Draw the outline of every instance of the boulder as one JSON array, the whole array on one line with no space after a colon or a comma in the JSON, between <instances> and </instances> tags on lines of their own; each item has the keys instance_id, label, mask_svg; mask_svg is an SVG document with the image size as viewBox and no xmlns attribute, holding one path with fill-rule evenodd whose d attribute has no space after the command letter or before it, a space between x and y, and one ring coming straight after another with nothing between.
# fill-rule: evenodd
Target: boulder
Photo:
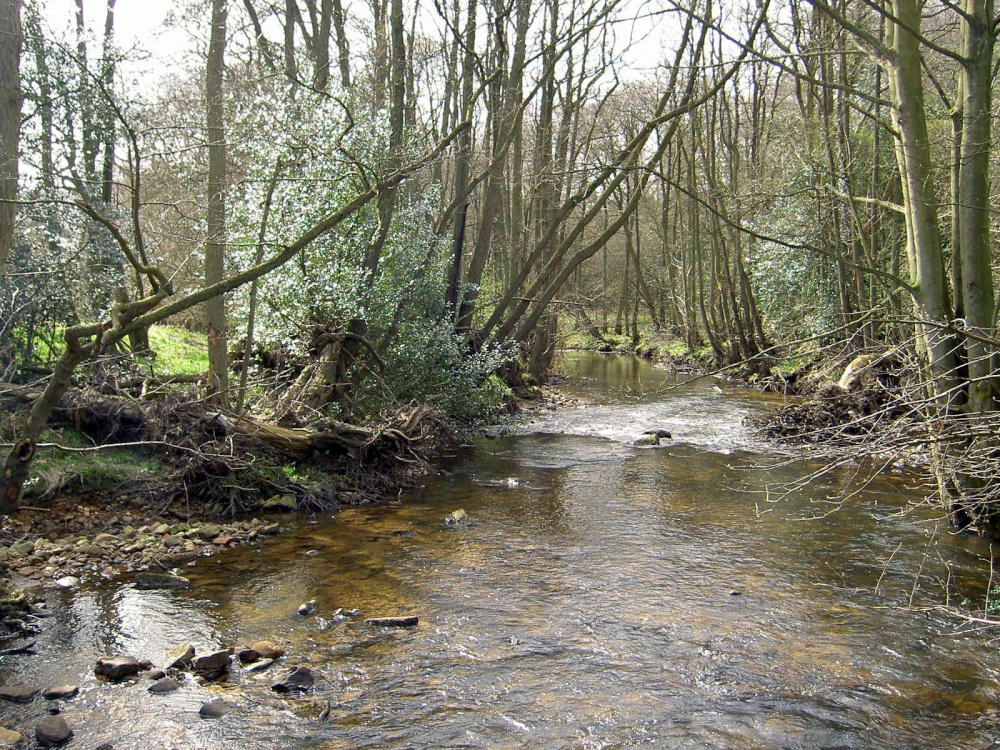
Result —
<instances>
[{"instance_id":1,"label":"boulder","mask_svg":"<svg viewBox=\"0 0 1000 750\"><path fill-rule=\"evenodd\" d=\"M63 576L54 582L57 587L66 589L78 587L80 583L80 578L73 576Z\"/></svg>"},{"instance_id":2,"label":"boulder","mask_svg":"<svg viewBox=\"0 0 1000 750\"><path fill-rule=\"evenodd\" d=\"M260 659L260 654L254 649L250 647L247 647L237 650L237 657L241 664L247 664L255 662Z\"/></svg>"},{"instance_id":3,"label":"boulder","mask_svg":"<svg viewBox=\"0 0 1000 750\"><path fill-rule=\"evenodd\" d=\"M186 587L190 584L190 580L184 577L164 573L150 572L144 572L136 573L135 578L135 585L137 589L147 590L154 589L162 589L181 588Z\"/></svg>"},{"instance_id":4,"label":"boulder","mask_svg":"<svg viewBox=\"0 0 1000 750\"><path fill-rule=\"evenodd\" d=\"M313 614L317 611L317 604L315 600L311 600L300 605L297 610L297 613L302 616L309 616Z\"/></svg>"},{"instance_id":5,"label":"boulder","mask_svg":"<svg viewBox=\"0 0 1000 750\"><path fill-rule=\"evenodd\" d=\"M103 657L98 659L95 669L95 674L106 677L111 680L120 680L138 673L143 670L143 665L133 657L127 656L123 657Z\"/></svg>"},{"instance_id":6,"label":"boulder","mask_svg":"<svg viewBox=\"0 0 1000 750\"><path fill-rule=\"evenodd\" d=\"M10 702L23 704L30 703L38 692L38 688L34 688L24 685L18 685L8 685L0 687L0 699Z\"/></svg>"},{"instance_id":7,"label":"boulder","mask_svg":"<svg viewBox=\"0 0 1000 750\"><path fill-rule=\"evenodd\" d=\"M232 649L223 649L194 657L191 662L191 666L194 671L201 673L211 673L225 670L228 666L229 660L232 653Z\"/></svg>"},{"instance_id":8,"label":"boulder","mask_svg":"<svg viewBox=\"0 0 1000 750\"><path fill-rule=\"evenodd\" d=\"M73 733L64 719L61 715L48 715L41 718L37 723L35 734L38 744L44 747L54 747L64 744L72 738Z\"/></svg>"},{"instance_id":9,"label":"boulder","mask_svg":"<svg viewBox=\"0 0 1000 750\"><path fill-rule=\"evenodd\" d=\"M634 441L633 445L640 447L652 447L660 445L660 438L654 434L645 434Z\"/></svg>"},{"instance_id":10,"label":"boulder","mask_svg":"<svg viewBox=\"0 0 1000 750\"><path fill-rule=\"evenodd\" d=\"M43 698L50 700L66 700L75 697L79 692L79 686L67 684L49 688L43 692Z\"/></svg>"},{"instance_id":11,"label":"boulder","mask_svg":"<svg viewBox=\"0 0 1000 750\"><path fill-rule=\"evenodd\" d=\"M166 694L175 691L181 687L180 683L168 677L165 677L156 681L148 688L148 692L155 694Z\"/></svg>"},{"instance_id":12,"label":"boulder","mask_svg":"<svg viewBox=\"0 0 1000 750\"><path fill-rule=\"evenodd\" d=\"M310 668L303 666L295 666L281 679L272 685L273 690L280 693L299 692L306 692L315 684L315 674Z\"/></svg>"},{"instance_id":13,"label":"boulder","mask_svg":"<svg viewBox=\"0 0 1000 750\"><path fill-rule=\"evenodd\" d=\"M189 643L184 643L172 647L167 652L163 664L166 669L180 669L187 668L191 663L195 656L195 649L193 645Z\"/></svg>"},{"instance_id":14,"label":"boulder","mask_svg":"<svg viewBox=\"0 0 1000 750\"><path fill-rule=\"evenodd\" d=\"M445 525L456 525L468 521L468 517L467 512L463 509L459 509L449 514L445 519Z\"/></svg>"},{"instance_id":15,"label":"boulder","mask_svg":"<svg viewBox=\"0 0 1000 750\"><path fill-rule=\"evenodd\" d=\"M263 640L254 643L251 648L262 658L271 659L277 659L284 655L285 650L271 641Z\"/></svg>"}]
</instances>

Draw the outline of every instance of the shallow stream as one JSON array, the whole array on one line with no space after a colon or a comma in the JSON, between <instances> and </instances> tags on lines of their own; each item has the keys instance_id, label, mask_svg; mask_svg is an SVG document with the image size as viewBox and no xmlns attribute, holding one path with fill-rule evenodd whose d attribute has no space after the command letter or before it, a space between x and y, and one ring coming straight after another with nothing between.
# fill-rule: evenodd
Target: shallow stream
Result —
<instances>
[{"instance_id":1,"label":"shallow stream","mask_svg":"<svg viewBox=\"0 0 1000 750\"><path fill-rule=\"evenodd\" d=\"M984 602L991 552L987 543L950 534L932 509L918 506L924 492L915 476L884 474L838 507L857 487L858 472L846 469L822 476L774 501L819 465L786 457L754 440L743 419L777 402L758 394L722 388L708 379L684 384L639 360L566 354L567 390L589 405L539 414L515 436L481 441L397 503L318 517L283 517L289 531L263 545L205 559L183 573L193 580L187 591L138 591L127 582L48 595L56 617L40 639L40 655L0 658L0 681L81 685L81 693L62 708L76 735L69 747L162 748L533 748L1000 748L997 632L974 630L936 607ZM227 681L205 686L190 682L166 697L147 693L148 679L119 684L98 683L91 670L98 656L118 652L159 662L168 646L189 640L201 651L251 642L264 637L286 646L285 664L307 664L322 676L310 695L284 698L269 690L279 665L256 677L233 668ZM336 607L361 609L366 616L417 614L419 627L397 630L328 621ZM0 723L28 733L45 707L40 699L28 707L0 705ZM636 449L631 442L652 426L674 434L664 448ZM201 703L220 695L237 707L222 719L199 719ZM470 522L446 526L446 516L462 507ZM303 618L295 609L312 598L319 613Z\"/></svg>"}]
</instances>

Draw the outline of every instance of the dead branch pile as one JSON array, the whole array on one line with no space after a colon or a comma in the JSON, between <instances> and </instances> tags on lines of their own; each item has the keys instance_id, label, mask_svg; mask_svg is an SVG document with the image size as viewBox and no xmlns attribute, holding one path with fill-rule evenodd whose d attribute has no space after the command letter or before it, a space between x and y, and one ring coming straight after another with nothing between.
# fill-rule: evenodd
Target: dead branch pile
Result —
<instances>
[{"instance_id":1,"label":"dead branch pile","mask_svg":"<svg viewBox=\"0 0 1000 750\"><path fill-rule=\"evenodd\" d=\"M762 435L771 439L799 443L808 443L840 447L855 445L896 426L898 421L910 412L905 399L897 387L898 377L891 369L896 360L892 353L858 355L848 364L837 383L824 385L808 400L787 405L757 420L755 425Z\"/></svg>"},{"instance_id":2,"label":"dead branch pile","mask_svg":"<svg viewBox=\"0 0 1000 750\"><path fill-rule=\"evenodd\" d=\"M445 423L427 406L408 405L371 428L322 418L300 427L286 427L208 409L204 403L187 401L178 396L147 400L84 389L69 389L52 418L85 434L97 445L127 444L130 450L151 453L174 468L173 475L117 490L117 494L140 494L167 507L180 499L228 512L241 512L276 495L293 495L301 508L330 509L344 502L353 504L375 500L427 472L431 454L450 433ZM0 400L23 409L38 395L22 388L0 388ZM278 466L308 466L314 480L306 483L290 477L297 472L279 471Z\"/></svg>"}]
</instances>

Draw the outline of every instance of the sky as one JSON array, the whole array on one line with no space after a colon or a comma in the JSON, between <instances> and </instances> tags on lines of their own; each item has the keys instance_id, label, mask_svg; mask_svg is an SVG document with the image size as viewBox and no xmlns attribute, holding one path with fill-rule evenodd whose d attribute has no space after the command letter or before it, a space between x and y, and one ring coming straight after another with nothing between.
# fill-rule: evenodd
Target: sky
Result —
<instances>
[{"instance_id":1,"label":"sky","mask_svg":"<svg viewBox=\"0 0 1000 750\"><path fill-rule=\"evenodd\" d=\"M115 37L117 47L126 53L129 60L121 74L133 76L150 88L179 65L197 44L197 40L192 39L189 31L177 28L171 22L179 3L175 0L117 0L115 7ZM44 22L61 38L72 38L76 21L76 4L74 0L41 0ZM96 40L102 37L105 20L107 0L83 0L85 23Z\"/></svg>"}]
</instances>

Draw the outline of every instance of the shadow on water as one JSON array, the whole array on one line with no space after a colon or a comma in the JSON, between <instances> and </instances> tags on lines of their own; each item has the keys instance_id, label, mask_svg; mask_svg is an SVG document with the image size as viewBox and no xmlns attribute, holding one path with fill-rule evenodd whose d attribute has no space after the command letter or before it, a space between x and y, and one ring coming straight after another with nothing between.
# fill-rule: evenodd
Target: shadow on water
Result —
<instances>
[{"instance_id":1,"label":"shadow on water","mask_svg":"<svg viewBox=\"0 0 1000 750\"><path fill-rule=\"evenodd\" d=\"M187 573L195 584L186 591L142 592L125 585L50 595L59 620L46 631L41 656L8 658L0 668L0 680L49 684L77 682L83 693L64 707L81 748L109 742L120 748L222 748L238 742L247 748L623 748L987 748L996 740L997 676L990 633L961 633L932 607L963 596L981 601L990 551L948 534L905 477L880 477L836 513L828 514L831 501L850 489L850 474L830 474L774 506L766 503L767 490L800 477L815 467L775 459L741 424L743 417L771 403L752 394L717 391L709 380L642 397L638 385L670 383L670 376L635 360L575 355L573 388L594 403L541 417L519 435L480 442L449 475L432 478L397 504L296 524L275 541L201 561ZM99 686L90 670L98 654L122 652L159 661L168 645L190 640L201 650L266 637L286 645L286 663L310 665L322 676L312 694L286 700L268 689L274 675L253 676L236 669L222 685L187 684L171 696L149 696L144 683ZM367 615L419 614L416 629L392 630L328 621L336 607L359 608ZM675 440L660 450L635 449L630 442L650 425L672 430ZM0 720L26 730L45 709L38 701L26 709L3 706ZM222 695L238 708L219 721L198 719L201 702ZM318 616L300 617L295 608L308 598L318 601ZM472 522L448 527L443 518L462 507Z\"/></svg>"}]
</instances>

